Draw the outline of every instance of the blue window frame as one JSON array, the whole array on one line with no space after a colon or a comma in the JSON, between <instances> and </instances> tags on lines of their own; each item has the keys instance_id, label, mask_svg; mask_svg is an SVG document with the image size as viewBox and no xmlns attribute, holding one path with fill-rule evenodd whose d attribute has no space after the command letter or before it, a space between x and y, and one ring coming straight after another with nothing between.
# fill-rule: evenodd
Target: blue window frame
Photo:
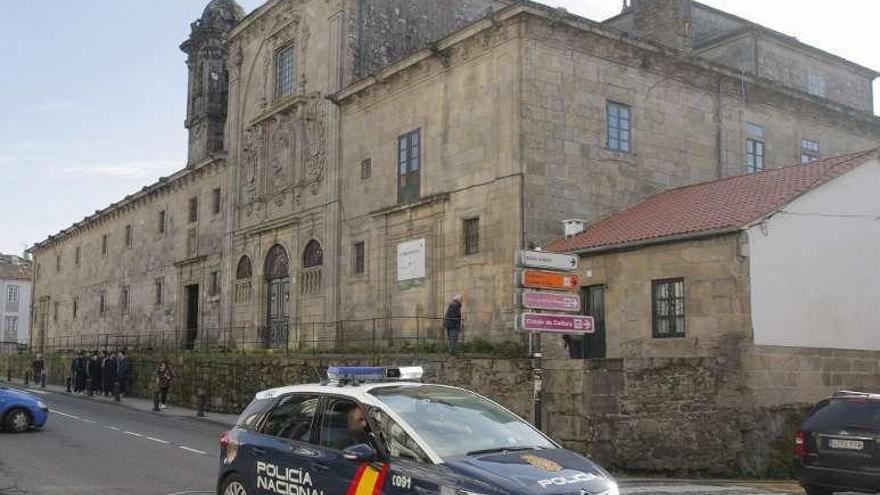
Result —
<instances>
[{"instance_id":1,"label":"blue window frame","mask_svg":"<svg viewBox=\"0 0 880 495\"><path fill-rule=\"evenodd\" d=\"M607 148L612 151L627 153L631 153L631 106L613 102L607 102Z\"/></svg>"}]
</instances>

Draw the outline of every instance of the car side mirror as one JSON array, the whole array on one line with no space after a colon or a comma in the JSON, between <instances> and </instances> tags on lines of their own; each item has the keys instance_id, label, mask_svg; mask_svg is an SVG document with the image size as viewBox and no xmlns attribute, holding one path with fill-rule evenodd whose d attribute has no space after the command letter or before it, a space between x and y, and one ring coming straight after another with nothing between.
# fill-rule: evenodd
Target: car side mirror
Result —
<instances>
[{"instance_id":1,"label":"car side mirror","mask_svg":"<svg viewBox=\"0 0 880 495\"><path fill-rule=\"evenodd\" d=\"M343 450L343 457L347 460L355 462L374 462L377 458L377 452L373 447L367 444L359 444L348 447Z\"/></svg>"}]
</instances>

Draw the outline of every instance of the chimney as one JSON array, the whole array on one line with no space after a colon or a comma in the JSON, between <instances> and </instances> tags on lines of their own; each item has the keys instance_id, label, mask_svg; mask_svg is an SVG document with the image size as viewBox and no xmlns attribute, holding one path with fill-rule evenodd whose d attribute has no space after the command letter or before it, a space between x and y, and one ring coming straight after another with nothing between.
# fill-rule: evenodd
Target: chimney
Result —
<instances>
[{"instance_id":1,"label":"chimney","mask_svg":"<svg viewBox=\"0 0 880 495\"><path fill-rule=\"evenodd\" d=\"M570 238L578 235L584 231L585 227L585 221L580 219L563 220L565 237Z\"/></svg>"},{"instance_id":2,"label":"chimney","mask_svg":"<svg viewBox=\"0 0 880 495\"><path fill-rule=\"evenodd\" d=\"M687 51L691 49L693 44L693 25L691 0L631 0L630 8L633 13L635 35L640 39L657 43L677 49Z\"/></svg>"}]
</instances>

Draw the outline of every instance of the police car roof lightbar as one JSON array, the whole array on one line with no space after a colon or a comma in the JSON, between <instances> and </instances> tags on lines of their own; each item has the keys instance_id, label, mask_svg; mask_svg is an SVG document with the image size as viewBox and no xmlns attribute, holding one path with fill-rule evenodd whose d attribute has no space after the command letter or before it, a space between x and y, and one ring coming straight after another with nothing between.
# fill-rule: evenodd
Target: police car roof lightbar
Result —
<instances>
[{"instance_id":1,"label":"police car roof lightbar","mask_svg":"<svg viewBox=\"0 0 880 495\"><path fill-rule=\"evenodd\" d=\"M423 368L419 366L413 367L353 367L337 366L328 368L327 375L331 382L371 382L394 381L416 381L421 380L424 373Z\"/></svg>"}]
</instances>

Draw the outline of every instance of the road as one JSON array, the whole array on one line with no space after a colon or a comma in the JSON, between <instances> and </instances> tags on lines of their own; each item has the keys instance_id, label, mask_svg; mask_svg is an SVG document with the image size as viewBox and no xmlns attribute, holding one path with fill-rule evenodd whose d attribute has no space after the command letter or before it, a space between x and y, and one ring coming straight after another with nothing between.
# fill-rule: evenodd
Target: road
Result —
<instances>
[{"instance_id":1,"label":"road","mask_svg":"<svg viewBox=\"0 0 880 495\"><path fill-rule=\"evenodd\" d=\"M159 414L130 409L106 402L97 402L55 393L42 392L40 396L52 409L50 421L42 431L15 435L0 433L0 495L51 495L58 494L89 495L130 494L156 495L213 493L217 466L218 437L225 427L182 417L170 417ZM630 495L654 495L677 494L700 495L768 495L781 493L759 488L739 487L726 484L655 482L622 482L622 493Z\"/></svg>"},{"instance_id":2,"label":"road","mask_svg":"<svg viewBox=\"0 0 880 495\"><path fill-rule=\"evenodd\" d=\"M96 494L141 494L148 495L194 492L212 493L216 479L218 439L224 427L185 418L163 417L159 415L52 393L44 393L40 398L49 404L51 411L50 419L44 430L15 435L0 432L0 495Z\"/></svg>"}]
</instances>

